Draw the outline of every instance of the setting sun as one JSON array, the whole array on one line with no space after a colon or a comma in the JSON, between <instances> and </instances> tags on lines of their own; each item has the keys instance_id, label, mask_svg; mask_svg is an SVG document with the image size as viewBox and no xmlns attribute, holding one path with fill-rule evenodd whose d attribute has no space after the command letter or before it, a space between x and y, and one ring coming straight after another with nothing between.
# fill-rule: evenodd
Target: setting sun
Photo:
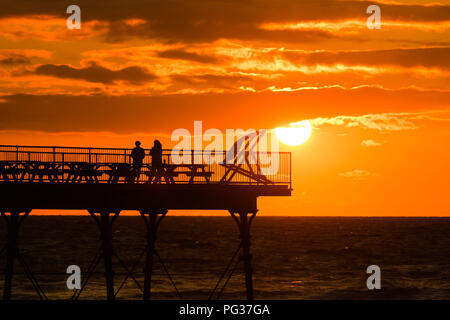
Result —
<instances>
[{"instance_id":1,"label":"setting sun","mask_svg":"<svg viewBox=\"0 0 450 320\"><path fill-rule=\"evenodd\" d=\"M308 120L304 120L291 125L290 127L284 127L276 128L275 131L277 138L284 144L291 146L297 146L302 144L306 142L310 138L312 130L310 122Z\"/></svg>"}]
</instances>

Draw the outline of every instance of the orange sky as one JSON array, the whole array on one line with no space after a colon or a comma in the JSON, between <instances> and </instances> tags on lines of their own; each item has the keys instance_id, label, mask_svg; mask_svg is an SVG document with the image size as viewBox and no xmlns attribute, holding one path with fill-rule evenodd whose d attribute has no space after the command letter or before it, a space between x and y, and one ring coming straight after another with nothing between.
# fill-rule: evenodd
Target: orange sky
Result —
<instances>
[{"instance_id":1,"label":"orange sky","mask_svg":"<svg viewBox=\"0 0 450 320\"><path fill-rule=\"evenodd\" d=\"M281 148L293 153L293 196L289 198L267 198L259 200L260 213L267 215L342 215L437 216L450 215L449 181L450 137L450 1L380 1L376 2L327 0L305 1L284 0L232 1L143 1L139 6L126 1L76 1L81 8L82 30L69 30L66 26L66 8L70 2L44 0L40 1L11 1L1 7L0 18L0 144L109 146L118 147L132 146L137 137L148 148L156 137L168 148L176 143L170 141L171 132L179 127L193 130L193 120L202 120L204 129L273 128L308 119L314 128L311 138L302 146ZM366 7L377 3L381 9L381 29L367 29Z\"/></svg>"}]
</instances>

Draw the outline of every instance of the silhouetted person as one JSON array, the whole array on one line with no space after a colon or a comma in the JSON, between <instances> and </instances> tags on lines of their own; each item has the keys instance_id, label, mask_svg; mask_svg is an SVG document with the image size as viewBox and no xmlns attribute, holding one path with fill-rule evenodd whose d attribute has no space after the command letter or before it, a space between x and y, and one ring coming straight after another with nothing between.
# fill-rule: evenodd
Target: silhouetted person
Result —
<instances>
[{"instance_id":1,"label":"silhouetted person","mask_svg":"<svg viewBox=\"0 0 450 320\"><path fill-rule=\"evenodd\" d=\"M132 168L132 174L131 181L134 182L134 181L139 175L143 164L143 160L145 156L145 152L143 148L140 147L141 143L140 141L136 141L135 143L136 147L134 148L133 149L130 155L133 161Z\"/></svg>"},{"instance_id":2,"label":"silhouetted person","mask_svg":"<svg viewBox=\"0 0 450 320\"><path fill-rule=\"evenodd\" d=\"M154 145L150 151L150 154L152 158L152 166L155 167L162 167L162 146L159 140L155 140L154 143Z\"/></svg>"}]
</instances>

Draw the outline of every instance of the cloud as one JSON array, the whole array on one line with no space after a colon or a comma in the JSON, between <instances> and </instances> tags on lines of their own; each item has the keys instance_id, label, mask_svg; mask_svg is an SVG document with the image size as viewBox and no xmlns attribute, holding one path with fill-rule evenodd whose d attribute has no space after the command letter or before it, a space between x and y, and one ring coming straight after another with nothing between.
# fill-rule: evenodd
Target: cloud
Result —
<instances>
[{"instance_id":1,"label":"cloud","mask_svg":"<svg viewBox=\"0 0 450 320\"><path fill-rule=\"evenodd\" d=\"M164 58L175 59L191 61L197 62L204 63L214 64L219 62L220 61L217 57L205 55L202 55L194 52L190 52L182 50L172 49L174 50L170 50L162 51L157 53L157 56Z\"/></svg>"},{"instance_id":2,"label":"cloud","mask_svg":"<svg viewBox=\"0 0 450 320\"><path fill-rule=\"evenodd\" d=\"M14 66L19 65L30 64L32 59L49 59L53 52L46 50L22 49L0 49L0 64L4 66Z\"/></svg>"},{"instance_id":3,"label":"cloud","mask_svg":"<svg viewBox=\"0 0 450 320\"><path fill-rule=\"evenodd\" d=\"M334 52L330 51L312 52L307 53L303 52L289 51L285 51L280 54L285 58L294 63L304 65L330 65L343 64L349 66L359 65L368 66L376 66L385 65L405 67L405 68L418 67L439 68L450 69L450 47L436 47L432 48L414 48L402 49L380 50L368 50L340 51Z\"/></svg>"},{"instance_id":4,"label":"cloud","mask_svg":"<svg viewBox=\"0 0 450 320\"><path fill-rule=\"evenodd\" d=\"M295 23L291 22L273 23L265 23L259 26L265 30L312 30L317 29L335 33L339 33L356 34L367 30L367 25L364 19L352 19L348 20L330 21L323 20L303 21ZM391 21L384 19L382 21L382 27L387 28L391 31L394 29L414 29L422 31L428 31L441 32L450 28L450 21L434 22L427 22L405 21L397 20Z\"/></svg>"},{"instance_id":5,"label":"cloud","mask_svg":"<svg viewBox=\"0 0 450 320\"><path fill-rule=\"evenodd\" d=\"M180 0L174 0L169 3L162 1L141 1L115 0L115 5L111 7L109 0L98 0L94 2L90 0L78 0L77 4L90 15L86 15L87 20L97 19L110 21L151 18L161 20L167 20L172 19L173 24L187 20L195 22L194 18L205 18L226 20L238 22L244 17L251 21L288 21L322 19L331 19L340 20L344 18L365 16L366 7L377 2L354 0L343 1L339 0L317 0L313 2L305 1L279 0L275 2L268 0L261 0L256 3L248 0L214 1L192 0L188 2ZM433 5L427 4L419 4L417 0L412 4L397 3L393 1L382 1L382 11L386 19L403 20L436 21L449 20L450 6L437 3ZM37 14L41 15L49 14L61 17L67 17L65 10L68 4L63 3L56 5L54 0L41 0L37 2L22 0L18 0L11 2L5 2L0 13L0 17L6 17Z\"/></svg>"},{"instance_id":6,"label":"cloud","mask_svg":"<svg viewBox=\"0 0 450 320\"><path fill-rule=\"evenodd\" d=\"M82 21L82 28L78 30L71 30L66 27L66 17L57 17L53 15L32 15L17 17L0 18L0 37L16 41L35 39L39 41L59 41L78 40L97 37L101 35L105 35L109 30L109 23L98 21ZM64 8L62 12L66 12ZM28 2L26 6L30 5Z\"/></svg>"},{"instance_id":7,"label":"cloud","mask_svg":"<svg viewBox=\"0 0 450 320\"><path fill-rule=\"evenodd\" d=\"M250 76L243 75L239 74L200 74L198 75L172 75L170 78L175 82L174 86L178 83L185 85L195 86L197 88L213 88L232 89L236 87L251 83L255 80Z\"/></svg>"},{"instance_id":8,"label":"cloud","mask_svg":"<svg viewBox=\"0 0 450 320\"><path fill-rule=\"evenodd\" d=\"M18 56L14 57L10 57L2 59L0 59L0 63L1 65L10 66L21 65L30 63L30 60L27 58L23 56Z\"/></svg>"},{"instance_id":9,"label":"cloud","mask_svg":"<svg viewBox=\"0 0 450 320\"><path fill-rule=\"evenodd\" d=\"M273 0L261 0L256 2L248 0L218 1L193 0L187 1L178 0L170 1L141 1L115 0L113 7L108 0L78 0L77 4L82 8L83 28L94 22L107 25L108 30L105 39L110 42L118 42L133 38L156 39L165 42L201 43L222 39L257 40L290 43L301 43L333 38L341 38L342 34L332 34L325 28L298 30L264 30L259 27L265 23L282 23L324 21L365 20L367 7L374 2L360 1L320 0L313 1ZM431 5L383 3L382 8L383 21L394 21L437 22L450 20L450 5ZM35 1L17 0L3 3L0 17L4 20L32 16L49 16L62 20L67 18L66 10L67 5L63 1L56 5L54 0L45 0ZM19 24L14 36L21 37L34 34L29 32L29 24L24 28ZM93 27L88 34L82 29L79 35L91 36L100 29ZM51 38L52 32L47 32Z\"/></svg>"},{"instance_id":10,"label":"cloud","mask_svg":"<svg viewBox=\"0 0 450 320\"><path fill-rule=\"evenodd\" d=\"M264 30L259 28L260 24L267 20L276 20L283 19L288 21L300 16L311 17L314 13L323 16L322 10L315 5L303 4L282 0L283 4L278 5L270 1L262 0L257 4L246 1L229 1L231 2L193 0L188 2L179 0L170 3L149 1L145 3L140 2L135 4L125 0L116 0L114 6L110 6L108 1L98 1L94 2L79 0L77 4L88 14L83 15L83 26L80 35L90 36L82 30L87 25L94 22L107 25L108 30L104 40L108 42L121 42L131 39L139 38L146 39L156 39L163 42L194 43L207 42L225 38L234 39L293 42L309 42L330 38L330 33L319 30L298 31L294 30ZM24 5L4 5L0 13L1 20L11 20L18 17L41 16L53 17L53 21L67 18L64 4L57 6L50 0L39 1L39 6L33 5L28 2ZM19 38L41 35L41 40L46 33L39 30L30 30L17 23L14 32L8 35L12 37ZM347 15L348 11L341 10L337 11L342 5L327 2L336 9L336 13L343 12ZM64 36L65 24L61 23L61 35ZM48 39L52 39L55 35L47 33ZM129 21L139 21L139 23L129 23ZM45 19L42 24L46 23L49 19ZM91 31L98 31L97 27ZM357 9L353 8L355 14Z\"/></svg>"},{"instance_id":11,"label":"cloud","mask_svg":"<svg viewBox=\"0 0 450 320\"><path fill-rule=\"evenodd\" d=\"M205 127L222 129L231 128L274 128L287 125L294 120L316 119L320 116L324 119L331 120L338 115L347 114L399 111L393 114L405 113L408 109L408 119L418 126L433 120L421 116L426 115L438 118L449 118L449 112L440 114L418 111L414 114L413 110L423 110L425 104L430 109L444 108L443 102L450 101L449 93L416 91L411 90L392 93L384 90L373 88L364 88L352 90L345 90L338 88L296 91L292 92L254 92L194 94L188 92L184 94L170 94L160 95L136 94L108 95L101 92L93 92L88 95L78 91L71 95L42 93L33 95L16 94L0 96L7 101L0 104L0 128L12 130L37 130L54 132L63 131L110 131L120 133L164 131L171 131L175 128L190 128L194 120L204 120ZM41 82L54 82L44 80L39 76ZM358 116L346 116L353 119ZM351 121L346 118L344 124ZM446 111L450 108L447 102Z\"/></svg>"},{"instance_id":12,"label":"cloud","mask_svg":"<svg viewBox=\"0 0 450 320\"><path fill-rule=\"evenodd\" d=\"M98 65L94 63L90 63L87 67L81 68L76 68L66 65L60 65L48 64L37 67L34 71L35 74L40 75L52 76L60 78L80 79L91 82L96 82L106 84L111 84L120 80L129 82L135 84L139 84L156 79L156 76L145 69L137 66L132 66L117 70L112 70Z\"/></svg>"},{"instance_id":13,"label":"cloud","mask_svg":"<svg viewBox=\"0 0 450 320\"><path fill-rule=\"evenodd\" d=\"M378 176L378 174L370 172L370 171L359 169L354 169L354 170L343 173L339 173L339 176L347 178L349 178L357 180L363 180L371 176Z\"/></svg>"},{"instance_id":14,"label":"cloud","mask_svg":"<svg viewBox=\"0 0 450 320\"><path fill-rule=\"evenodd\" d=\"M309 120L312 126L316 128L327 124L329 125L349 127L359 127L367 129L375 129L381 131L391 131L410 130L419 128L408 118L417 115L416 113L383 113L381 114L370 114L359 116L338 116L331 118L324 118L320 117Z\"/></svg>"},{"instance_id":15,"label":"cloud","mask_svg":"<svg viewBox=\"0 0 450 320\"><path fill-rule=\"evenodd\" d=\"M372 147L381 146L381 143L375 141L370 139L366 140L364 140L361 142L361 146L368 147Z\"/></svg>"}]
</instances>

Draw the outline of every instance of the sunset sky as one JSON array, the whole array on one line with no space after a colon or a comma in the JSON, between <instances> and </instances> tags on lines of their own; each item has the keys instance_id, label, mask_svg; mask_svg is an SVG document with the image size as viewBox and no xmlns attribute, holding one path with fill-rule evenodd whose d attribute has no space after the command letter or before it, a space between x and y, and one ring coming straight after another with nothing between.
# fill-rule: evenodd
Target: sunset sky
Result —
<instances>
[{"instance_id":1,"label":"sunset sky","mask_svg":"<svg viewBox=\"0 0 450 320\"><path fill-rule=\"evenodd\" d=\"M296 0L213 1L201 0L144 1L132 0L99 1L17 0L0 4L0 116L1 144L119 147L131 147L138 138L147 149L157 137L166 149L176 144L170 141L171 133L178 128L193 130L193 120L203 120L203 129L271 129L308 119L313 127L311 138L301 146L280 148L293 154L293 197L259 199L260 213L264 215L338 215L437 216L450 215L450 1L390 0L376 2L325 0L304 1ZM81 30L68 30L66 9L71 3L81 7ZM381 29L368 29L366 7L376 3L381 9Z\"/></svg>"}]
</instances>

